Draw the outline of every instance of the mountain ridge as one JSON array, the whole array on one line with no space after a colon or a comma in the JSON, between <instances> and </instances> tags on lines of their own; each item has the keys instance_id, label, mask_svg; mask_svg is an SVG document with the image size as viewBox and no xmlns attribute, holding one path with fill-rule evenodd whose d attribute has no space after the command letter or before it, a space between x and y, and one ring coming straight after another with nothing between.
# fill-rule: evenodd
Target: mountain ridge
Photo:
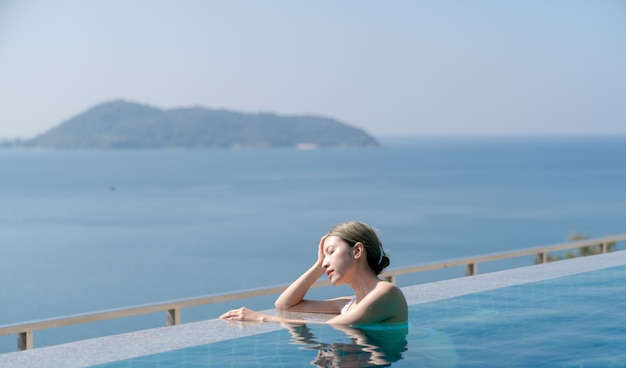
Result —
<instances>
[{"instance_id":1,"label":"mountain ridge","mask_svg":"<svg viewBox=\"0 0 626 368\"><path fill-rule=\"evenodd\" d=\"M271 113L247 113L223 109L209 109L201 106L160 109L149 105L118 99L97 105L67 120L30 140L25 141L24 145L32 147L72 149L160 148L265 148L282 147L305 148L346 147L379 147L378 141L363 130L331 118L312 115L279 115Z\"/></svg>"}]
</instances>

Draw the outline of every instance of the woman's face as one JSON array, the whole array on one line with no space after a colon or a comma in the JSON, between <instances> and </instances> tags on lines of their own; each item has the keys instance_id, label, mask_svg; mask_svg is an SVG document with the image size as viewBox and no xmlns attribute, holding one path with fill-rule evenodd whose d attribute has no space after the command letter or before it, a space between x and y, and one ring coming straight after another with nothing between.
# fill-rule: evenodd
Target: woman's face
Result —
<instances>
[{"instance_id":1,"label":"woman's face","mask_svg":"<svg viewBox=\"0 0 626 368\"><path fill-rule=\"evenodd\" d=\"M355 261L354 257L353 248L348 245L344 240L336 236L329 236L324 243L324 260L322 264L326 271L328 277L333 285L336 285L347 282L346 277Z\"/></svg>"}]
</instances>

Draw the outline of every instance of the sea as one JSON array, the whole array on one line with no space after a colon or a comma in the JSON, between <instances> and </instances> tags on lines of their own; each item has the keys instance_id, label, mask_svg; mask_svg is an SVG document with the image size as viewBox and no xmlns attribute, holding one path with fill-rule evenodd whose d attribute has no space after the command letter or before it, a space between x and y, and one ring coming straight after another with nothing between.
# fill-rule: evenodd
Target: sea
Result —
<instances>
[{"instance_id":1,"label":"sea","mask_svg":"<svg viewBox=\"0 0 626 368\"><path fill-rule=\"evenodd\" d=\"M135 150L58 150L0 149L0 325L290 283L316 260L318 240L335 224L349 220L363 221L376 228L391 259L391 268L566 242L574 233L592 238L626 233L626 136L604 137L381 137L382 147L365 149ZM35 347L165 325L164 313L34 332ZM229 308L244 305L257 309L271 309L274 296L182 310L182 322L214 318ZM464 269L457 268L397 278L400 286L464 275ZM492 264L479 265L479 273L533 263L532 257ZM349 295L350 289L332 287L311 291L317 297ZM0 336L0 353L17 350L14 336Z\"/></svg>"}]
</instances>

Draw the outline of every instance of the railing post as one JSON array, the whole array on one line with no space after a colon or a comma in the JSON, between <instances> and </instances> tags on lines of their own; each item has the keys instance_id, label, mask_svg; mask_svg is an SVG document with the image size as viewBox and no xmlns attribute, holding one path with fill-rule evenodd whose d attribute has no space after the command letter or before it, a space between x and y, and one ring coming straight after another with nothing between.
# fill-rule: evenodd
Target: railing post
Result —
<instances>
[{"instance_id":1,"label":"railing post","mask_svg":"<svg viewBox=\"0 0 626 368\"><path fill-rule=\"evenodd\" d=\"M537 254L537 260L539 260L539 263L544 264L542 263L547 263L548 257L548 252L546 252L545 251Z\"/></svg>"},{"instance_id":2,"label":"railing post","mask_svg":"<svg viewBox=\"0 0 626 368\"><path fill-rule=\"evenodd\" d=\"M477 274L477 263L473 262L472 263L468 263L466 266L466 269L465 276L472 276Z\"/></svg>"},{"instance_id":3,"label":"railing post","mask_svg":"<svg viewBox=\"0 0 626 368\"><path fill-rule=\"evenodd\" d=\"M603 242L599 244L600 249L600 253L603 254L607 252L607 243L608 242L604 241Z\"/></svg>"},{"instance_id":4,"label":"railing post","mask_svg":"<svg viewBox=\"0 0 626 368\"><path fill-rule=\"evenodd\" d=\"M29 331L20 332L18 335L18 351L28 350L33 348L33 331L27 330Z\"/></svg>"},{"instance_id":5,"label":"railing post","mask_svg":"<svg viewBox=\"0 0 626 368\"><path fill-rule=\"evenodd\" d=\"M386 276L383 279L393 284L396 284L396 275L392 275L394 274Z\"/></svg>"},{"instance_id":6,"label":"railing post","mask_svg":"<svg viewBox=\"0 0 626 368\"><path fill-rule=\"evenodd\" d=\"M175 309L170 309L166 311L166 326L179 325L181 322L181 313L180 308L173 308Z\"/></svg>"}]
</instances>

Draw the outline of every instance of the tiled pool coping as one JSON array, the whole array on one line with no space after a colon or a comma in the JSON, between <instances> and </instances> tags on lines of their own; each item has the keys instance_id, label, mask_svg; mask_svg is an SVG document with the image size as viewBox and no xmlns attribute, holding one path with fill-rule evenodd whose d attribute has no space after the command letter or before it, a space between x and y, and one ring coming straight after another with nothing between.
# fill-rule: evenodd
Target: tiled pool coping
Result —
<instances>
[{"instance_id":1,"label":"tiled pool coping","mask_svg":"<svg viewBox=\"0 0 626 368\"><path fill-rule=\"evenodd\" d=\"M230 325L225 321L212 319L204 321L121 334L19 352L0 354L0 366L17 367L83 367L194 346L277 330L281 328L278 324L270 323L249 325L243 328ZM536 265L477 275L406 287L402 288L409 304L415 304L439 300L514 285L538 281L618 266L626 264L626 250L606 254L572 259L548 264Z\"/></svg>"}]
</instances>

